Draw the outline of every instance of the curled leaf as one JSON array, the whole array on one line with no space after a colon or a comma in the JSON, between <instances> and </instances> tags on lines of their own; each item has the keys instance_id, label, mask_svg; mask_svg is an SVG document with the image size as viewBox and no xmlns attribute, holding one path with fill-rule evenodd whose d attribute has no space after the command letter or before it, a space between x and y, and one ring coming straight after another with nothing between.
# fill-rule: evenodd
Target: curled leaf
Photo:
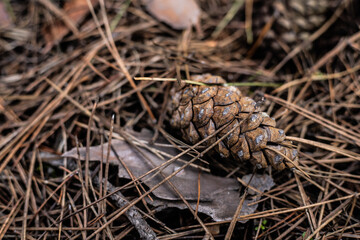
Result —
<instances>
[{"instance_id":1,"label":"curled leaf","mask_svg":"<svg viewBox=\"0 0 360 240\"><path fill-rule=\"evenodd\" d=\"M239 192L239 184L236 179L215 176L204 172L200 172L196 167L188 166L170 179L171 182L189 203L195 208L198 196L198 180L200 176L200 201L198 211L206 214L210 216L216 221L228 220L232 218L240 199ZM121 159L134 176L137 178L158 166L162 164L172 156L176 156L179 152L173 148L155 145L153 146L153 152L144 149L138 150L126 142L121 140L112 140L112 146L116 153L111 152L109 159L110 164L119 165L118 176L124 178L131 179L127 171L120 163L116 155ZM152 192L155 196L154 201L148 200L151 205L156 206L158 211L170 207L176 207L180 209L186 208L186 206L168 183L164 183ZM250 185L262 192L271 188L274 184L273 180L267 175L255 175L251 181ZM98 161L106 158L107 143L103 147L99 146L90 147L90 152L89 156L91 161ZM164 179L160 174L150 175L141 180L150 188L155 186ZM257 200L257 197L251 197L245 200L241 214L246 215L252 213L256 210L257 205L248 206L248 204ZM186 163L178 161L172 163L161 171L167 177ZM143 142L147 142L153 134L147 130L140 133L131 133ZM78 158L77 149L73 149L63 154L63 157L69 157ZM79 148L79 158L84 161L86 154L86 148ZM251 176L243 176L244 182L248 182ZM104 152L100 151L104 148Z\"/></svg>"},{"instance_id":2,"label":"curled leaf","mask_svg":"<svg viewBox=\"0 0 360 240\"><path fill-rule=\"evenodd\" d=\"M175 29L185 29L192 26L197 24L199 20L200 14L200 9L194 0L184 0L180 1L176 0L143 0L147 10L154 16L159 20L166 23Z\"/></svg>"}]
</instances>

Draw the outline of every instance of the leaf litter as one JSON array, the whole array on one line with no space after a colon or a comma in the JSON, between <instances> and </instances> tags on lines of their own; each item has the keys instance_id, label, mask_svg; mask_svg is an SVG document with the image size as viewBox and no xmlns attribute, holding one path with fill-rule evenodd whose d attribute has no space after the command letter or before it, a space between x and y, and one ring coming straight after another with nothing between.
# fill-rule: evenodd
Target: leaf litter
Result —
<instances>
[{"instance_id":1,"label":"leaf litter","mask_svg":"<svg viewBox=\"0 0 360 240\"><path fill-rule=\"evenodd\" d=\"M200 199L198 207L199 212L209 215L216 221L222 221L231 220L241 198L239 191L240 185L236 179L217 176L204 172L200 172ZM111 144L113 149L109 156L109 163L118 166L118 177L122 178L131 179L131 177L127 171L118 160L118 156L137 179L154 168L159 166L169 159L169 156L175 156L181 152L174 148L155 144L158 143L163 143L164 139L160 139L151 147L155 148L156 153L143 149L141 153L135 148L123 140L114 139ZM196 209L198 194L198 187L199 169L193 166L188 166L169 180L179 190L185 199L189 201L192 208ZM171 207L175 207L181 209L186 209L187 207L169 185L165 183L156 188L153 192L156 198L153 200L146 198L147 202L153 206L157 207L156 211L160 211ZM275 185L273 179L267 174L262 175L256 174L251 178L251 174L243 176L242 180L247 183L251 180L249 185L261 192L269 190ZM89 148L89 160L92 161L106 161L107 150L102 151L102 149L108 149L108 142L101 146L93 146ZM246 215L256 212L257 204L248 205L260 199L260 195L256 195L254 191L250 190L250 196L245 200L241 211L241 215ZM78 149L76 148L64 153L63 157L79 158L84 161L86 157L86 146ZM141 180L150 188L155 186L164 178L158 174L148 176ZM168 176L185 164L183 161L176 161L162 169L162 173ZM138 139L145 143L149 141L153 135L151 131L143 130L139 133L135 132L130 133Z\"/></svg>"},{"instance_id":2,"label":"leaf litter","mask_svg":"<svg viewBox=\"0 0 360 240\"><path fill-rule=\"evenodd\" d=\"M12 21L11 25L0 30L0 238L68 239L79 238L139 239L140 232L118 205L113 205L114 201L102 201L106 192L97 187L96 176L92 179L96 186L79 191L90 179L91 174L80 176L64 163L55 166L56 155L81 144L96 145L101 143L103 135L97 133L110 130L111 116L115 116L114 134L120 132L118 125L138 129L144 128L168 131L162 106L168 97L167 91L170 83L152 81L131 83L133 77L188 79L190 75L208 73L219 75L234 83L260 83L264 85L242 87L242 92L252 98L257 93L265 93L264 109L277 120L278 125L297 143L301 168L312 178L294 177L294 173L272 171L271 175L277 184L258 202L260 206L257 211L246 218L251 220L228 230L229 221L215 223L199 214L198 218L189 217L188 211L168 211L151 219L152 208L139 213L161 239L187 238L224 239L225 233L233 232L233 239L321 239L345 239L358 237L360 233L358 200L360 189L359 149L357 136L360 131L359 88L360 1L338 0L324 1L336 3L326 16L327 21L306 40L290 45L283 37L284 30L276 28L285 16L273 14L273 3L278 1L247 1L238 9L235 4L242 1L196 1L202 11L199 23L203 36L193 33L199 28L175 31L149 16L149 12L140 1L98 1L106 7L95 8L95 14L84 14L85 18L77 23L64 22L70 19L56 10L65 10L60 3L72 2L47 0L29 1L5 0L6 10ZM45 51L46 42L42 29L52 22L61 22L69 32L55 43L59 46ZM125 208L145 206L137 203L147 197L126 191L128 202ZM110 29L109 22L117 23L112 32L107 31L105 37L113 39L114 44L109 50L101 30ZM90 129L90 109L94 109L94 134L87 140L86 129ZM151 111L158 121L158 127L148 121ZM247 42L248 30L253 30L254 44ZM89 172L86 162L76 167ZM218 227L220 231L209 234L210 227ZM232 8L238 11L232 18L228 18ZM264 231L261 227L262 219L268 221ZM273 43L281 44L281 50L272 48ZM98 178L109 182L107 176L100 176L100 170ZM301 3L317 1L284 0ZM48 4L55 4L58 9L49 9ZM232 173L237 169L229 168L226 173ZM177 200L165 200L165 202L182 202ZM217 37L215 29L221 29ZM269 84L278 88L273 91ZM152 194L154 200L161 199ZM254 230L258 222L258 232Z\"/></svg>"},{"instance_id":3,"label":"leaf litter","mask_svg":"<svg viewBox=\"0 0 360 240\"><path fill-rule=\"evenodd\" d=\"M60 41L72 30L76 34L78 34L78 31L76 27L86 16L89 12L89 8L87 0L71 0L65 2L63 9L60 9L46 1L40 1L46 6L50 7L51 10L59 15L64 19L60 20L56 20L54 23L46 25L42 30L43 36L46 42L46 46L45 47L44 52L48 52L52 47ZM91 5L96 5L98 2L98 0L91 0Z\"/></svg>"},{"instance_id":4,"label":"leaf litter","mask_svg":"<svg viewBox=\"0 0 360 240\"><path fill-rule=\"evenodd\" d=\"M147 10L155 17L159 20L164 22L169 25L173 28L179 30L188 28L194 25L198 24L200 16L201 11L197 4L194 0L182 0L180 4L178 0L141 0L145 5Z\"/></svg>"}]
</instances>

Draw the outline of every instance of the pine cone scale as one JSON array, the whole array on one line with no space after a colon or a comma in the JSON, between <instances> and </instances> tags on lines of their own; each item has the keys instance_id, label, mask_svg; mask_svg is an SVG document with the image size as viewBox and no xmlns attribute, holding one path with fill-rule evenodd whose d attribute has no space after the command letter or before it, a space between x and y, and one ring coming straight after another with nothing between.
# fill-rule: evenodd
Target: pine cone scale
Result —
<instances>
[{"instance_id":1,"label":"pine cone scale","mask_svg":"<svg viewBox=\"0 0 360 240\"><path fill-rule=\"evenodd\" d=\"M204 139L214 134L216 130L214 122L210 119L208 123L204 126L198 129L198 131L201 137ZM211 145L215 142L216 142L216 136L212 137L208 140L207 139L206 144L210 146Z\"/></svg>"},{"instance_id":2,"label":"pine cone scale","mask_svg":"<svg viewBox=\"0 0 360 240\"><path fill-rule=\"evenodd\" d=\"M228 87L218 87L222 89L218 94L214 96L214 102L215 102L217 106L224 106L232 104L239 101L241 96L241 94L240 90L232 86Z\"/></svg>"},{"instance_id":3,"label":"pine cone scale","mask_svg":"<svg viewBox=\"0 0 360 240\"><path fill-rule=\"evenodd\" d=\"M199 128L207 124L213 116L215 114L214 103L212 99L210 98L208 101L200 104L194 104L193 107L194 116L193 117L193 122L194 122L196 127Z\"/></svg>"},{"instance_id":4,"label":"pine cone scale","mask_svg":"<svg viewBox=\"0 0 360 240\"><path fill-rule=\"evenodd\" d=\"M233 120L235 116L239 111L239 108L236 103L233 103L233 104L225 106L214 106L214 113L213 118L217 120L215 122L217 128L219 128Z\"/></svg>"},{"instance_id":5,"label":"pine cone scale","mask_svg":"<svg viewBox=\"0 0 360 240\"><path fill-rule=\"evenodd\" d=\"M239 138L238 142L232 147L231 148L231 153L232 151L234 158L240 160L240 161L245 160L249 160L251 157L248 144L246 140L244 135L240 135Z\"/></svg>"},{"instance_id":6,"label":"pine cone scale","mask_svg":"<svg viewBox=\"0 0 360 240\"><path fill-rule=\"evenodd\" d=\"M220 138L224 136L228 133L230 134L224 139L224 141L227 146L231 147L234 145L235 145L239 138L240 130L240 125L238 121L236 119L232 122L221 131L220 130L219 136ZM235 130L232 130L233 129ZM233 132L230 132L231 131Z\"/></svg>"},{"instance_id":7,"label":"pine cone scale","mask_svg":"<svg viewBox=\"0 0 360 240\"><path fill-rule=\"evenodd\" d=\"M217 95L217 91L218 91L217 87L214 87L200 86L198 91L199 93L197 96L192 99L194 105L195 104L200 104L205 102Z\"/></svg>"},{"instance_id":8,"label":"pine cone scale","mask_svg":"<svg viewBox=\"0 0 360 240\"><path fill-rule=\"evenodd\" d=\"M245 136L248 143L249 147L252 151L258 151L265 148L267 143L267 134L265 130L261 128L256 128L256 129L245 133Z\"/></svg>"}]
</instances>

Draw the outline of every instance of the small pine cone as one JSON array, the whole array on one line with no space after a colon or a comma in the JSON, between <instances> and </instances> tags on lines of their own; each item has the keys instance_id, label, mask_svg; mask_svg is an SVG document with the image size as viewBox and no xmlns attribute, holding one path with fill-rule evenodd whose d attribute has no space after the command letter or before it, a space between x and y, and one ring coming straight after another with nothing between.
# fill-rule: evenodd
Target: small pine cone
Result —
<instances>
[{"instance_id":1,"label":"small pine cone","mask_svg":"<svg viewBox=\"0 0 360 240\"><path fill-rule=\"evenodd\" d=\"M281 48L279 43L282 42L286 44L291 48L309 38L310 35L325 23L329 10L334 9L338 1L336 0L273 0L271 1L264 1L262 6L260 6L254 9L254 33L259 34L261 29L263 28L269 19L269 14L275 16L275 21L271 29L266 36L265 42L270 44L272 48L276 50Z\"/></svg>"},{"instance_id":2,"label":"small pine cone","mask_svg":"<svg viewBox=\"0 0 360 240\"><path fill-rule=\"evenodd\" d=\"M284 1L279 1L275 2L275 8L279 11L280 15L277 21L278 27L282 27L281 39L285 40L288 44L293 44L297 41L304 41L310 36L312 32L319 28L326 20L326 13L330 7L329 2L331 1L325 0L288 0Z\"/></svg>"},{"instance_id":3,"label":"small pine cone","mask_svg":"<svg viewBox=\"0 0 360 240\"><path fill-rule=\"evenodd\" d=\"M276 170L282 170L287 167L291 168L295 167L293 163L297 164L297 151L290 147L291 143L285 140L285 135L283 130L276 128L276 123L274 119L269 117L265 112L261 112L253 99L243 96L238 88L231 86L212 85L203 86L184 84L179 87L172 89L172 98L169 109L172 116L170 122L171 126L176 129L180 129L183 138L190 143L195 144L201 140L213 135L205 143L206 146L210 146L223 136L230 132L232 132L214 147L222 158L228 158L232 157L240 163L244 163L248 160L258 168L264 168L271 164ZM206 74L193 76L191 80L211 84L213 83L222 84L227 82L221 77ZM224 126L226 127L216 134L213 133ZM290 159L292 162L287 161L284 156Z\"/></svg>"}]
</instances>

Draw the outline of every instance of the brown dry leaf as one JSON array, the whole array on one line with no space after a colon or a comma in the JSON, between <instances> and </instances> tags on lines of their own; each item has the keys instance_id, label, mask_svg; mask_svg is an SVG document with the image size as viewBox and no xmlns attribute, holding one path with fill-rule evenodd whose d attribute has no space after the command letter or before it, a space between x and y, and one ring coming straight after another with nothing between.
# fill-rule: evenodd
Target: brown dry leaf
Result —
<instances>
[{"instance_id":1,"label":"brown dry leaf","mask_svg":"<svg viewBox=\"0 0 360 240\"><path fill-rule=\"evenodd\" d=\"M226 183L222 182L220 183L216 183L217 179L210 178L212 179L205 184L213 185L214 191L209 193L211 197L211 201L204 201L201 195L198 211L211 216L214 221L226 221L231 220L238 206L240 199L240 195L238 191L226 189ZM274 186L273 179L268 175L256 175L252 179L250 185L262 192L269 190ZM157 198L153 201L146 199L149 204L158 207L155 211L160 211L164 209L173 207L181 209L186 209L187 207L183 202L166 200ZM261 198L254 195L247 198L244 202L240 215L243 216L254 213L258 206L258 204L250 205L249 204L259 200ZM251 174L243 176L242 180L247 183L252 175ZM187 184L192 181L196 183L195 174L191 178L183 184ZM196 202L192 201L188 201L194 210L196 207ZM197 193L195 188L192 193ZM223 178L219 181L222 181L227 178ZM217 190L216 187L222 187ZM245 222L248 220L240 221L241 222Z\"/></svg>"},{"instance_id":2,"label":"brown dry leaf","mask_svg":"<svg viewBox=\"0 0 360 240\"><path fill-rule=\"evenodd\" d=\"M87 0L70 0L66 1L62 10L64 15L66 13L66 18L72 22L72 25L77 26L85 17L89 13L89 8ZM70 29L62 20L59 20L54 23L50 25L45 26L42 30L46 44L44 52L48 52L54 45L61 41L63 37L69 33ZM98 2L98 0L91 0L92 5L95 6ZM50 6L54 7L53 5Z\"/></svg>"},{"instance_id":3,"label":"brown dry leaf","mask_svg":"<svg viewBox=\"0 0 360 240\"><path fill-rule=\"evenodd\" d=\"M199 20L200 14L200 9L194 0L184 0L180 1L176 0L143 0L147 10L154 16L159 20L166 23L175 29L185 29L192 26L197 24Z\"/></svg>"},{"instance_id":4,"label":"brown dry leaf","mask_svg":"<svg viewBox=\"0 0 360 240\"><path fill-rule=\"evenodd\" d=\"M236 179L221 177L202 172L200 176L201 191L200 192L200 203L197 211L207 214L212 217L215 221L230 220L235 212L240 200L239 191L239 184ZM113 140L112 145L118 155L136 178L146 173L155 167L165 162L169 157L162 159L157 155L147 150L141 150L152 163L147 160L134 148L124 141L120 140ZM194 209L195 208L198 195L198 185L199 169L189 166L180 172L171 179L172 184L177 188ZM152 192L156 197L154 201L148 200L151 205L156 206L158 211L171 207L176 207L180 209L185 209L186 205L180 201L179 197L168 184L163 184ZM250 185L262 192L270 189L275 184L269 175L255 175L251 181ZM257 205L248 206L249 203L256 201L259 197L253 196L245 200L241 214L245 215L253 213L256 209ZM158 184L163 178L159 174L154 177L151 175L142 180L147 186L151 188ZM98 161L101 157L101 146L95 146L90 148L90 161ZM184 163L179 161L171 164L162 171L167 177L182 166ZM140 133L130 133L147 142L152 137L152 133L148 131L143 131ZM176 156L179 152L173 148L155 147L158 152L164 151L171 156ZM131 179L127 172L123 167L119 166L118 177ZM63 154L63 157L67 157L78 158L77 149L73 149ZM109 160L110 164L121 165L112 151ZM86 148L80 148L79 151L81 160L85 160ZM103 159L106 159L106 154L107 144L104 144ZM243 177L243 182L248 182L251 175L247 175Z\"/></svg>"},{"instance_id":5,"label":"brown dry leaf","mask_svg":"<svg viewBox=\"0 0 360 240\"><path fill-rule=\"evenodd\" d=\"M8 27L12 25L12 21L8 13L5 5L4 2L0 2L0 28L4 28Z\"/></svg>"}]
</instances>

